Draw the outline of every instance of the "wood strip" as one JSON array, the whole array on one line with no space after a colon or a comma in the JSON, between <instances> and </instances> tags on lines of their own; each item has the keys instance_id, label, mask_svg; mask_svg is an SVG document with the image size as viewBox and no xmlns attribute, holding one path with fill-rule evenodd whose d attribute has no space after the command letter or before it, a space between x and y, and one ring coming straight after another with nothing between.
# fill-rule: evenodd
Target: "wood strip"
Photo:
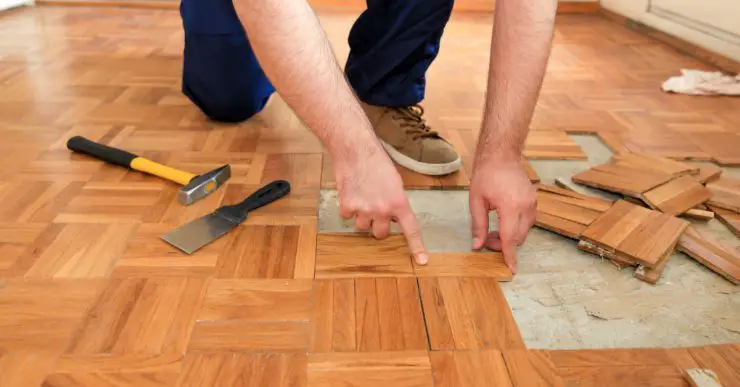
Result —
<instances>
[{"instance_id":1,"label":"wood strip","mask_svg":"<svg viewBox=\"0 0 740 387\"><path fill-rule=\"evenodd\" d=\"M604 164L592 168L572 176L572 181L581 184L592 187L639 198L641 194L647 191L671 180L673 176L665 173L635 168L631 166L622 165Z\"/></svg>"},{"instance_id":2,"label":"wood strip","mask_svg":"<svg viewBox=\"0 0 740 387\"><path fill-rule=\"evenodd\" d=\"M740 213L713 206L708 207L716 214L717 218L729 228L736 236L740 238Z\"/></svg>"},{"instance_id":3,"label":"wood strip","mask_svg":"<svg viewBox=\"0 0 740 387\"><path fill-rule=\"evenodd\" d=\"M586 208L594 210L599 212L603 212L609 209L613 205L613 201L594 196L585 195L572 190L544 184L537 184L538 194L544 194L549 197Z\"/></svg>"},{"instance_id":4,"label":"wood strip","mask_svg":"<svg viewBox=\"0 0 740 387\"><path fill-rule=\"evenodd\" d=\"M572 239L576 239L580 238L582 233L586 230L587 226L565 219L554 216L538 211L536 214L535 226L558 234Z\"/></svg>"},{"instance_id":5,"label":"wood strip","mask_svg":"<svg viewBox=\"0 0 740 387\"><path fill-rule=\"evenodd\" d=\"M629 267L635 266L635 263L625 259L619 254L605 250L586 241L579 241L577 246L580 250L588 252L599 256L599 257L607 259L619 269L623 269Z\"/></svg>"},{"instance_id":6,"label":"wood strip","mask_svg":"<svg viewBox=\"0 0 740 387\"><path fill-rule=\"evenodd\" d=\"M623 200L618 200L613 207L603 214L586 229L582 233L581 238L597 246L613 252L630 234L636 228L651 215L654 211L629 203Z\"/></svg>"},{"instance_id":7,"label":"wood strip","mask_svg":"<svg viewBox=\"0 0 740 387\"><path fill-rule=\"evenodd\" d=\"M717 374L723 386L731 386L740 385L740 368L737 367L737 362L740 357L736 355L734 359L729 356L725 356L723 349L724 346L705 346L701 347L691 348L689 351L700 367L710 369Z\"/></svg>"},{"instance_id":8,"label":"wood strip","mask_svg":"<svg viewBox=\"0 0 740 387\"><path fill-rule=\"evenodd\" d=\"M675 217L653 211L650 217L641 223L640 226L634 229L617 248L618 252L627 256L637 262L642 264L651 269L658 269L659 262L672 252L680 236L688 226L689 222Z\"/></svg>"},{"instance_id":9,"label":"wood strip","mask_svg":"<svg viewBox=\"0 0 740 387\"><path fill-rule=\"evenodd\" d=\"M676 215L684 213L699 204L703 203L712 197L711 192L692 177L688 176L682 176L662 185L652 189L642 194L642 199L652 207L670 215Z\"/></svg>"},{"instance_id":10,"label":"wood strip","mask_svg":"<svg viewBox=\"0 0 740 387\"><path fill-rule=\"evenodd\" d=\"M511 281L513 278L513 274L506 264L502 253L496 252L471 252L467 253L430 253L429 262L425 265L419 265L414 262L414 271L417 277L444 277L448 276L459 277L485 277L494 278L500 281Z\"/></svg>"},{"instance_id":11,"label":"wood strip","mask_svg":"<svg viewBox=\"0 0 740 387\"><path fill-rule=\"evenodd\" d=\"M693 208L681 214L682 216L693 219L704 221L708 221L714 218L714 212Z\"/></svg>"},{"instance_id":12,"label":"wood strip","mask_svg":"<svg viewBox=\"0 0 740 387\"><path fill-rule=\"evenodd\" d=\"M666 173L674 176L691 175L697 175L701 169L692 165L666 158L643 153L625 153L623 154L613 155L611 159L613 163L627 165L640 169Z\"/></svg>"},{"instance_id":13,"label":"wood strip","mask_svg":"<svg viewBox=\"0 0 740 387\"><path fill-rule=\"evenodd\" d=\"M735 250L727 247L710 237L701 233L693 227L688 227L679 240L679 250L683 252L716 273L724 277L737 286L740 282L740 254Z\"/></svg>"},{"instance_id":14,"label":"wood strip","mask_svg":"<svg viewBox=\"0 0 740 387\"><path fill-rule=\"evenodd\" d=\"M401 234L392 235L383 240L378 240L366 234L356 233L319 233L317 240L316 267L316 278L345 278L391 276L413 276L412 260L405 237Z\"/></svg>"},{"instance_id":15,"label":"wood strip","mask_svg":"<svg viewBox=\"0 0 740 387\"><path fill-rule=\"evenodd\" d=\"M504 361L501 352L497 350L486 350L482 351L435 351L429 353L433 374L435 387L456 387L460 386L473 387L513 387Z\"/></svg>"},{"instance_id":16,"label":"wood strip","mask_svg":"<svg viewBox=\"0 0 740 387\"><path fill-rule=\"evenodd\" d=\"M564 197L563 200L559 200L556 195L550 195L546 193L538 193L537 204L537 211L581 224L585 226L589 225L598 218L601 212L582 207L578 205L573 204L563 201L571 198Z\"/></svg>"},{"instance_id":17,"label":"wood strip","mask_svg":"<svg viewBox=\"0 0 740 387\"><path fill-rule=\"evenodd\" d=\"M503 355L513 386L518 387L559 387L564 385L562 380L546 351L529 351L505 350Z\"/></svg>"},{"instance_id":18,"label":"wood strip","mask_svg":"<svg viewBox=\"0 0 740 387\"><path fill-rule=\"evenodd\" d=\"M733 179L726 177L722 177L715 181L707 184L707 188L711 191L712 196L708 203L710 205L740 213L740 180Z\"/></svg>"},{"instance_id":19,"label":"wood strip","mask_svg":"<svg viewBox=\"0 0 740 387\"><path fill-rule=\"evenodd\" d=\"M699 168L699 173L693 176L696 180L703 184L713 181L717 180L723 173L722 169L718 167L713 165L703 166Z\"/></svg>"},{"instance_id":20,"label":"wood strip","mask_svg":"<svg viewBox=\"0 0 740 387\"><path fill-rule=\"evenodd\" d=\"M433 385L433 381L429 357L425 351L387 351L385 352L363 353L339 353L309 354L308 365L307 387L338 386L378 386L383 385L403 387L417 387Z\"/></svg>"}]
</instances>

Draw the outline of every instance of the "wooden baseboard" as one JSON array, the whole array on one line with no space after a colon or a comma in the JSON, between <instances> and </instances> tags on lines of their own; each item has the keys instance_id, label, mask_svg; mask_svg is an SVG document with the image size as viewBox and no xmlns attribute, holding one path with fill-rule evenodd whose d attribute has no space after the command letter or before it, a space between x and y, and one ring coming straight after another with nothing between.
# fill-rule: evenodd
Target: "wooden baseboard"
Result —
<instances>
[{"instance_id":1,"label":"wooden baseboard","mask_svg":"<svg viewBox=\"0 0 740 387\"><path fill-rule=\"evenodd\" d=\"M37 0L35 4L42 5L68 6L113 7L143 8L154 9L179 9L179 1L171 0L62 0ZM357 11L365 9L366 5L365 0L308 0L313 7L321 9L344 10L353 10ZM596 13L600 10L598 2L575 2L561 1L558 5L558 14L573 14ZM471 12L493 12L495 1L474 0L455 0L454 11Z\"/></svg>"},{"instance_id":2,"label":"wooden baseboard","mask_svg":"<svg viewBox=\"0 0 740 387\"><path fill-rule=\"evenodd\" d=\"M606 17L622 25L631 30L656 40L669 46L683 54L697 59L705 63L713 66L723 71L734 74L740 74L740 63L723 55L719 54L687 41L669 34L663 32L644 24L611 11L601 8L600 13Z\"/></svg>"}]
</instances>

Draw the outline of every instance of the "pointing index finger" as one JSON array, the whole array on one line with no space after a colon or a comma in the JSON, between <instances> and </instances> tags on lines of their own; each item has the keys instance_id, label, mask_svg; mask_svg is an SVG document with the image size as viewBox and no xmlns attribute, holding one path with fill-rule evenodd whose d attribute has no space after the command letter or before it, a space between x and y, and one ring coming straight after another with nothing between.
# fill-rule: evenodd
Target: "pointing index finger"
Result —
<instances>
[{"instance_id":1,"label":"pointing index finger","mask_svg":"<svg viewBox=\"0 0 740 387\"><path fill-rule=\"evenodd\" d=\"M418 224L415 216L412 211L407 210L398 217L399 224L406 238L413 257L417 264L424 265L428 262L428 255L426 251Z\"/></svg>"}]
</instances>

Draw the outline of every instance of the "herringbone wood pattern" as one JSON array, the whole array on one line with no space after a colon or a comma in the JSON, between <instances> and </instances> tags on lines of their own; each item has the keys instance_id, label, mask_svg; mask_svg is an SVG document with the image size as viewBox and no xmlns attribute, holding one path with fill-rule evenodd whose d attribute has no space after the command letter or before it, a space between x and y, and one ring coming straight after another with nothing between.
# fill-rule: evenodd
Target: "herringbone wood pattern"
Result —
<instances>
[{"instance_id":1,"label":"herringbone wood pattern","mask_svg":"<svg viewBox=\"0 0 740 387\"><path fill-rule=\"evenodd\" d=\"M527 351L496 279L510 279L497 254L465 258L483 265L475 270L454 266L464 258L456 255L449 265L413 268L403 241L317 235L317 209L321 184L331 184L329 161L318 141L277 97L262 114L238 126L211 123L179 92L182 46L181 22L176 11L66 8L43 7L0 14L0 334L0 382L4 386L281 386L369 385L420 386L559 385L564 381L588 384L605 375L625 385L685 386L677 366L711 366L730 385L737 380L738 347L726 346L681 350L658 350L642 357L644 351L554 352ZM596 16L566 16L558 21L554 51L526 150L531 158L582 159L584 154L565 133L597 133L620 151L649 151L677 158L704 158L732 164L739 141L740 100L662 95L657 84L680 68L704 66ZM446 33L441 56L430 71L426 108L430 123L452 141L464 157L465 169L454 175L433 179L402 171L406 185L424 188L466 188L483 104L490 15L455 15ZM226 186L193 206L183 207L176 202L176 185L68 152L65 140L77 134L197 173L230 162L234 175ZM157 237L226 203L234 203L266 182L288 178L294 189L287 198L254 212L243 226L191 256L184 256ZM325 14L322 20L342 62L347 56L346 35L355 14ZM626 364L597 361L619 355ZM639 372L626 374L621 365L639 366Z\"/></svg>"}]
</instances>

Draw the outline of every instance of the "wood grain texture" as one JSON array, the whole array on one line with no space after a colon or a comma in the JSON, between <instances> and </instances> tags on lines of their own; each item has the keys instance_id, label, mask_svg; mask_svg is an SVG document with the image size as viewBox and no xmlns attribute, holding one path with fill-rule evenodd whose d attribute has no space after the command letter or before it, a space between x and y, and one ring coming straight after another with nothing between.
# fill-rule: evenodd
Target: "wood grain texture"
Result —
<instances>
[{"instance_id":1,"label":"wood grain texture","mask_svg":"<svg viewBox=\"0 0 740 387\"><path fill-rule=\"evenodd\" d=\"M105 285L105 281L98 279L65 279L39 280L11 279L2 282L4 286L0 292L0 351L39 353L48 351L55 352L62 352L72 338L77 327L84 318L86 312Z\"/></svg>"},{"instance_id":2,"label":"wood grain texture","mask_svg":"<svg viewBox=\"0 0 740 387\"><path fill-rule=\"evenodd\" d=\"M524 349L524 343L500 287L495 279L485 278L463 278L449 277L435 278L419 278L419 283L429 339L432 350L501 349Z\"/></svg>"},{"instance_id":3,"label":"wood grain texture","mask_svg":"<svg viewBox=\"0 0 740 387\"><path fill-rule=\"evenodd\" d=\"M34 352L29 351L7 352L0 350L0 374L2 377L3 386L14 387L37 386L41 385L46 375L53 371L54 365L58 356L56 352L46 352L42 351Z\"/></svg>"},{"instance_id":4,"label":"wood grain texture","mask_svg":"<svg viewBox=\"0 0 740 387\"><path fill-rule=\"evenodd\" d=\"M308 362L308 387L340 386L367 387L371 386L390 385L402 387L426 387L432 385L433 381L430 360L426 352L420 351L406 351L402 352L358 353L336 353L310 354Z\"/></svg>"},{"instance_id":5,"label":"wood grain texture","mask_svg":"<svg viewBox=\"0 0 740 387\"><path fill-rule=\"evenodd\" d=\"M530 131L525 142L524 155L527 159L574 160L585 160L586 156L578 144L573 141L565 132L557 131Z\"/></svg>"},{"instance_id":6,"label":"wood grain texture","mask_svg":"<svg viewBox=\"0 0 740 387\"><path fill-rule=\"evenodd\" d=\"M238 227L229 233L227 242L218 257L216 268L216 278L293 278L296 261L298 242L300 235L300 226L264 226L252 225Z\"/></svg>"},{"instance_id":7,"label":"wood grain texture","mask_svg":"<svg viewBox=\"0 0 740 387\"><path fill-rule=\"evenodd\" d=\"M187 346L197 313L203 298L205 280L198 278L175 277L173 278L136 278L112 280L93 306L68 347L66 353L74 355L119 354L144 354L181 353Z\"/></svg>"},{"instance_id":8,"label":"wood grain texture","mask_svg":"<svg viewBox=\"0 0 740 387\"><path fill-rule=\"evenodd\" d=\"M665 183L672 179L672 175L652 170L647 170L634 167L630 165L604 164L579 173L571 177L574 182L588 186L626 195L639 198L641 194L649 190Z\"/></svg>"},{"instance_id":9,"label":"wood grain texture","mask_svg":"<svg viewBox=\"0 0 740 387\"><path fill-rule=\"evenodd\" d=\"M329 352L365 352L426 350L427 346L418 288L414 278L368 278L321 280L317 281L313 300L312 329L309 350L314 353Z\"/></svg>"},{"instance_id":10,"label":"wood grain texture","mask_svg":"<svg viewBox=\"0 0 740 387\"><path fill-rule=\"evenodd\" d=\"M704 203L712 197L712 193L705 187L690 176L682 176L662 185L652 189L642 194L642 198L650 207L671 215L677 215L685 212L699 204Z\"/></svg>"},{"instance_id":11,"label":"wood grain texture","mask_svg":"<svg viewBox=\"0 0 740 387\"><path fill-rule=\"evenodd\" d=\"M715 213L711 211L708 211L695 208L692 208L683 213L682 216L688 218L704 221L708 221L714 218Z\"/></svg>"},{"instance_id":12,"label":"wood grain texture","mask_svg":"<svg viewBox=\"0 0 740 387\"><path fill-rule=\"evenodd\" d=\"M722 169L716 166L712 165L707 166L702 166L699 171L699 173L693 176L696 180L703 184L719 179L723 172Z\"/></svg>"},{"instance_id":13,"label":"wood grain texture","mask_svg":"<svg viewBox=\"0 0 740 387\"><path fill-rule=\"evenodd\" d=\"M690 140L685 137L685 135L679 132L665 132L661 133L649 132L629 132L619 133L615 135L617 140L621 142L621 146L633 154L636 153L678 160L712 160L711 156Z\"/></svg>"},{"instance_id":14,"label":"wood grain texture","mask_svg":"<svg viewBox=\"0 0 740 387\"><path fill-rule=\"evenodd\" d=\"M740 180L730 178L723 176L717 180L707 184L707 188L711 191L712 195L708 203L710 205L732 211L736 213L740 213Z\"/></svg>"},{"instance_id":15,"label":"wood grain texture","mask_svg":"<svg viewBox=\"0 0 740 387\"><path fill-rule=\"evenodd\" d=\"M306 386L306 374L308 359L307 354L298 352L270 353L205 352L188 354L185 359L182 372L177 382L177 387L195 387L224 386L245 387L254 386L299 387Z\"/></svg>"},{"instance_id":16,"label":"wood grain texture","mask_svg":"<svg viewBox=\"0 0 740 387\"><path fill-rule=\"evenodd\" d=\"M410 252L405 237L401 234L392 235L383 240L378 240L365 234L341 233L319 233L317 240L316 267L316 278L339 278L393 276L409 276L413 274Z\"/></svg>"},{"instance_id":17,"label":"wood grain texture","mask_svg":"<svg viewBox=\"0 0 740 387\"><path fill-rule=\"evenodd\" d=\"M688 227L679 239L678 246L679 250L697 261L716 273L724 277L735 285L740 284L740 253L736 250L725 246L715 239L701 233L693 227Z\"/></svg>"},{"instance_id":18,"label":"wood grain texture","mask_svg":"<svg viewBox=\"0 0 740 387\"><path fill-rule=\"evenodd\" d=\"M671 252L681 234L689 224L687 221L662 213L635 205L622 200L618 202L588 227L582 234L582 239L611 252L621 254L623 257L652 269L656 268L659 262Z\"/></svg>"},{"instance_id":19,"label":"wood grain texture","mask_svg":"<svg viewBox=\"0 0 740 387\"><path fill-rule=\"evenodd\" d=\"M429 258L429 262L425 265L420 265L413 263L416 276L421 277L487 277L494 278L500 281L511 281L513 278L513 274L504 261L503 254L498 252L470 252L466 253L430 253Z\"/></svg>"},{"instance_id":20,"label":"wood grain texture","mask_svg":"<svg viewBox=\"0 0 740 387\"><path fill-rule=\"evenodd\" d=\"M689 351L700 367L710 369L716 373L723 385L727 385L732 386L736 384L740 384L740 368L738 367L740 360L740 354L738 350L731 346L707 346L703 347L697 347L689 349Z\"/></svg>"},{"instance_id":21,"label":"wood grain texture","mask_svg":"<svg viewBox=\"0 0 740 387\"><path fill-rule=\"evenodd\" d=\"M709 205L709 208L713 211L718 219L728 227L736 236L740 238L740 213Z\"/></svg>"},{"instance_id":22,"label":"wood grain texture","mask_svg":"<svg viewBox=\"0 0 740 387\"><path fill-rule=\"evenodd\" d=\"M200 322L230 320L268 321L309 321L311 308L312 280L254 279L249 280L235 279L215 279L209 282L203 303L196 319Z\"/></svg>"},{"instance_id":23,"label":"wood grain texture","mask_svg":"<svg viewBox=\"0 0 740 387\"><path fill-rule=\"evenodd\" d=\"M696 133L688 134L689 138L700 148L705 152L710 155L715 162L723 166L740 166L740 156L737 151L740 146L740 136L736 133L718 133Z\"/></svg>"},{"instance_id":24,"label":"wood grain texture","mask_svg":"<svg viewBox=\"0 0 740 387\"><path fill-rule=\"evenodd\" d=\"M639 153L625 153L613 155L611 159L612 163L619 165L625 165L644 170L660 172L675 176L690 175L698 175L700 168L690 164L674 160L651 153Z\"/></svg>"},{"instance_id":25,"label":"wood grain texture","mask_svg":"<svg viewBox=\"0 0 740 387\"><path fill-rule=\"evenodd\" d=\"M513 386L559 387L564 386L563 382L555 367L549 358L549 354L544 351L504 350L503 355Z\"/></svg>"},{"instance_id":26,"label":"wood grain texture","mask_svg":"<svg viewBox=\"0 0 740 387\"><path fill-rule=\"evenodd\" d=\"M484 350L482 351L435 351L429 353L434 380L434 386L441 387L454 387L458 386L485 387L491 386L512 387L512 385L506 365L500 351L496 350Z\"/></svg>"}]
</instances>

